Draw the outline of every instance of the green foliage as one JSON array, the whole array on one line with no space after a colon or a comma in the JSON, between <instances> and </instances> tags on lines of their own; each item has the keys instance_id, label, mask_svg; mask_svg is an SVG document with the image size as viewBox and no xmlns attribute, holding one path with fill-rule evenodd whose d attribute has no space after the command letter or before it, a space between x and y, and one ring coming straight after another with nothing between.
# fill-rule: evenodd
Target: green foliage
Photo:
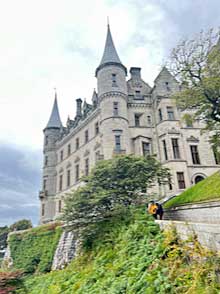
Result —
<instances>
[{"instance_id":1,"label":"green foliage","mask_svg":"<svg viewBox=\"0 0 220 294\"><path fill-rule=\"evenodd\" d=\"M60 227L55 224L51 224L35 228L26 232L13 234L9 237L9 241L12 259L14 268L18 269L22 269L26 273L30 273L39 272L41 273L50 271L54 254L56 248L62 231L61 227Z\"/></svg>"},{"instance_id":2,"label":"green foliage","mask_svg":"<svg viewBox=\"0 0 220 294\"><path fill-rule=\"evenodd\" d=\"M179 43L177 47L173 49L169 63L169 69L181 84L181 91L174 94L173 97L176 101L179 108L183 110L193 109L194 114L192 118L201 120L205 123L204 130L212 131L210 144L211 143L215 149L220 155L220 29L212 30L205 32L203 31L192 39L186 39Z\"/></svg>"},{"instance_id":3,"label":"green foliage","mask_svg":"<svg viewBox=\"0 0 220 294\"><path fill-rule=\"evenodd\" d=\"M148 294L157 293L161 294L212 293L219 293L220 289L216 275L219 271L219 258L202 248L194 237L186 242L179 241L174 229L164 236L161 232L150 215L146 215L144 206L138 208L131 208L119 217L119 215L106 222L99 228L100 232L96 235L96 239L91 242L89 246L84 246L83 252L64 270L51 272L37 277L30 277L25 280L25 284L30 294L100 294L104 293L109 294ZM21 291L16 293L25 294Z\"/></svg>"},{"instance_id":4,"label":"green foliage","mask_svg":"<svg viewBox=\"0 0 220 294\"><path fill-rule=\"evenodd\" d=\"M14 231L25 230L31 228L32 228L32 224L30 220L23 219L21 220L20 220L16 222L10 226L10 231Z\"/></svg>"},{"instance_id":5,"label":"green foliage","mask_svg":"<svg viewBox=\"0 0 220 294\"><path fill-rule=\"evenodd\" d=\"M158 181L161 183L166 182L169 175L168 169L162 167L160 163L153 157L136 157L132 155L128 155L124 156L119 156L112 159L99 162L92 171L89 177L85 178L86 183L87 184L66 197L66 203L63 215L64 221L76 232L77 230L85 235L92 234L97 227L98 223L109 219L119 211L122 206L126 206L138 200L140 197L138 192L145 191L146 193L146 188L150 187Z\"/></svg>"},{"instance_id":6,"label":"green foliage","mask_svg":"<svg viewBox=\"0 0 220 294\"><path fill-rule=\"evenodd\" d=\"M181 205L189 203L192 203L204 201L215 200L220 199L220 173L218 172L216 173L215 173L211 176L203 180L192 187L186 190L182 193L174 198L170 200L166 203L164 205L165 208L169 208L175 206Z\"/></svg>"},{"instance_id":7,"label":"green foliage","mask_svg":"<svg viewBox=\"0 0 220 294\"><path fill-rule=\"evenodd\" d=\"M9 228L6 226L2 227L0 227L0 250L2 250L6 248L7 246L7 237L9 232ZM0 252L0 258L2 258L4 254Z\"/></svg>"}]
</instances>

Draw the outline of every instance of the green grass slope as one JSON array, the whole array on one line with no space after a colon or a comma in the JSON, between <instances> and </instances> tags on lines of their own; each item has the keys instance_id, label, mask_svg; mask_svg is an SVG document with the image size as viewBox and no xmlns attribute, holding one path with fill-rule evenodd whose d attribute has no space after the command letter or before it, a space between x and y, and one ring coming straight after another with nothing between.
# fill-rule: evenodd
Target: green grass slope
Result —
<instances>
[{"instance_id":1,"label":"green grass slope","mask_svg":"<svg viewBox=\"0 0 220 294\"><path fill-rule=\"evenodd\" d=\"M56 224L50 224L37 227L27 231L11 235L9 239L10 248L11 254L13 261L13 267L16 269L20 269L27 273L31 273L38 272L42 273L50 271L53 259L54 253L56 249L58 242L62 232L62 228Z\"/></svg>"},{"instance_id":2,"label":"green grass slope","mask_svg":"<svg viewBox=\"0 0 220 294\"><path fill-rule=\"evenodd\" d=\"M100 226L97 234L93 240L87 240L81 256L78 257L65 269L38 276L29 277L25 279L25 284L27 291L20 290L16 293L23 294L124 294L150 294L159 293L163 294L182 293L219 293L220 288L215 279L215 271L217 271L219 266L219 261L211 255L205 254L198 244L192 247L192 241L189 246L178 241L176 234L172 230L165 238L157 225L149 215L146 215L145 208L140 208L132 209L130 213L123 213L120 217L114 218L111 222L105 223Z\"/></svg>"},{"instance_id":3,"label":"green grass slope","mask_svg":"<svg viewBox=\"0 0 220 294\"><path fill-rule=\"evenodd\" d=\"M164 205L165 208L168 208L180 205L191 203L220 199L220 172L218 172L198 183L192 187L188 189L176 197L170 200L166 203Z\"/></svg>"}]
</instances>

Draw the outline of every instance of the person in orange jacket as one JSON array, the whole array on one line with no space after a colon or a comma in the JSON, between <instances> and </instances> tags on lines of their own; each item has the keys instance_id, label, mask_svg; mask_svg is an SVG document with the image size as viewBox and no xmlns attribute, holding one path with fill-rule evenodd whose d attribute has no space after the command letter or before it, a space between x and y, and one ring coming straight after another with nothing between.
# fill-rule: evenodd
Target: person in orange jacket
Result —
<instances>
[{"instance_id":1,"label":"person in orange jacket","mask_svg":"<svg viewBox=\"0 0 220 294\"><path fill-rule=\"evenodd\" d=\"M148 210L149 214L151 214L156 220L157 218L157 210L158 208L155 202L153 200L151 201L150 202L148 206Z\"/></svg>"}]
</instances>

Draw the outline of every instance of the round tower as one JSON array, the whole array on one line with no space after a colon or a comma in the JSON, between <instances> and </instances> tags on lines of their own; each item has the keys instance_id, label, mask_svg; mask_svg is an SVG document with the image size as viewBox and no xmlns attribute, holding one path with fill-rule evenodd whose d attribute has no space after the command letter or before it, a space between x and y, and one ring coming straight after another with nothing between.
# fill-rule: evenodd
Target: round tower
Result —
<instances>
[{"instance_id":1,"label":"round tower","mask_svg":"<svg viewBox=\"0 0 220 294\"><path fill-rule=\"evenodd\" d=\"M128 123L127 98L127 88L126 79L127 69L121 62L115 48L111 34L109 25L108 24L106 41L103 56L99 65L96 71L98 94L98 98L100 105L101 114L100 125L100 130L102 134L102 141L104 156L105 159L109 159L115 154L130 153L130 140Z\"/></svg>"},{"instance_id":2,"label":"round tower","mask_svg":"<svg viewBox=\"0 0 220 294\"><path fill-rule=\"evenodd\" d=\"M40 223L45 223L53 220L55 213L55 200L54 198L56 194L56 166L57 162L56 149L56 142L59 138L61 129L62 129L62 124L60 118L57 102L57 96L55 92L55 98L53 107L50 118L46 127L43 131L44 133L44 145L43 149L44 159L43 170L42 189L39 194L41 202Z\"/></svg>"}]
</instances>

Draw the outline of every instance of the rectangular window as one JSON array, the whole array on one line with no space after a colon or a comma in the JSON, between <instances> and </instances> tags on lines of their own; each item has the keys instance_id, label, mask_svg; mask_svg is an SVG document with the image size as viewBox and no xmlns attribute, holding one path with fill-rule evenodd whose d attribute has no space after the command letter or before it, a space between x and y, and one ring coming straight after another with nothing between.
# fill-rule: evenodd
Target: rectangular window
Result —
<instances>
[{"instance_id":1,"label":"rectangular window","mask_svg":"<svg viewBox=\"0 0 220 294\"><path fill-rule=\"evenodd\" d=\"M215 163L219 165L220 163L220 153L217 149L217 148L213 146L213 152L215 160Z\"/></svg>"},{"instance_id":2,"label":"rectangular window","mask_svg":"<svg viewBox=\"0 0 220 294\"><path fill-rule=\"evenodd\" d=\"M97 121L95 124L95 135L99 134L99 123Z\"/></svg>"},{"instance_id":3,"label":"rectangular window","mask_svg":"<svg viewBox=\"0 0 220 294\"><path fill-rule=\"evenodd\" d=\"M184 173L182 172L177 172L177 178L179 189L185 189L185 184Z\"/></svg>"},{"instance_id":4,"label":"rectangular window","mask_svg":"<svg viewBox=\"0 0 220 294\"><path fill-rule=\"evenodd\" d=\"M135 114L134 117L135 122L135 126L138 127L140 126L140 120L141 114Z\"/></svg>"},{"instance_id":5,"label":"rectangular window","mask_svg":"<svg viewBox=\"0 0 220 294\"><path fill-rule=\"evenodd\" d=\"M194 164L200 164L200 160L198 150L198 146L196 145L190 145L191 152L192 158L193 165Z\"/></svg>"},{"instance_id":6,"label":"rectangular window","mask_svg":"<svg viewBox=\"0 0 220 294\"><path fill-rule=\"evenodd\" d=\"M118 112L119 114L118 109L118 102L113 102L113 114L114 116L118 116Z\"/></svg>"},{"instance_id":7,"label":"rectangular window","mask_svg":"<svg viewBox=\"0 0 220 294\"><path fill-rule=\"evenodd\" d=\"M68 148L67 146L68 151L67 152L69 157L71 153L71 144L68 144Z\"/></svg>"},{"instance_id":8,"label":"rectangular window","mask_svg":"<svg viewBox=\"0 0 220 294\"><path fill-rule=\"evenodd\" d=\"M71 186L70 185L71 174L70 170L67 170L67 187Z\"/></svg>"},{"instance_id":9,"label":"rectangular window","mask_svg":"<svg viewBox=\"0 0 220 294\"><path fill-rule=\"evenodd\" d=\"M85 176L88 176L89 174L89 159L87 159L89 158L85 159Z\"/></svg>"},{"instance_id":10,"label":"rectangular window","mask_svg":"<svg viewBox=\"0 0 220 294\"><path fill-rule=\"evenodd\" d=\"M62 191L63 183L63 175L60 175L59 180L59 191Z\"/></svg>"},{"instance_id":11,"label":"rectangular window","mask_svg":"<svg viewBox=\"0 0 220 294\"><path fill-rule=\"evenodd\" d=\"M60 161L63 161L63 150L61 150L60 155Z\"/></svg>"},{"instance_id":12,"label":"rectangular window","mask_svg":"<svg viewBox=\"0 0 220 294\"><path fill-rule=\"evenodd\" d=\"M79 148L79 138L76 138L76 150L80 149Z\"/></svg>"},{"instance_id":13,"label":"rectangular window","mask_svg":"<svg viewBox=\"0 0 220 294\"><path fill-rule=\"evenodd\" d=\"M150 126L152 123L151 116L147 116L147 124Z\"/></svg>"},{"instance_id":14,"label":"rectangular window","mask_svg":"<svg viewBox=\"0 0 220 294\"><path fill-rule=\"evenodd\" d=\"M96 162L100 160L100 151L97 151L95 154L95 160Z\"/></svg>"},{"instance_id":15,"label":"rectangular window","mask_svg":"<svg viewBox=\"0 0 220 294\"><path fill-rule=\"evenodd\" d=\"M167 107L167 112L168 120L174 120L175 118L174 114L174 110L173 107Z\"/></svg>"},{"instance_id":16,"label":"rectangular window","mask_svg":"<svg viewBox=\"0 0 220 294\"><path fill-rule=\"evenodd\" d=\"M165 160L168 160L168 155L167 151L166 140L164 140L162 141L163 145L164 156Z\"/></svg>"},{"instance_id":17,"label":"rectangular window","mask_svg":"<svg viewBox=\"0 0 220 294\"><path fill-rule=\"evenodd\" d=\"M179 148L178 139L174 138L170 139L172 140L173 153L174 159L180 159L180 153Z\"/></svg>"},{"instance_id":18,"label":"rectangular window","mask_svg":"<svg viewBox=\"0 0 220 294\"><path fill-rule=\"evenodd\" d=\"M151 151L150 153L150 143L146 142L142 142L142 148L143 156L147 156L150 155Z\"/></svg>"},{"instance_id":19,"label":"rectangular window","mask_svg":"<svg viewBox=\"0 0 220 294\"><path fill-rule=\"evenodd\" d=\"M116 151L120 151L121 149L121 138L120 137L122 136L118 135L115 135L115 149Z\"/></svg>"},{"instance_id":20,"label":"rectangular window","mask_svg":"<svg viewBox=\"0 0 220 294\"><path fill-rule=\"evenodd\" d=\"M75 176L76 182L79 181L79 165L78 163L75 167Z\"/></svg>"},{"instance_id":21,"label":"rectangular window","mask_svg":"<svg viewBox=\"0 0 220 294\"><path fill-rule=\"evenodd\" d=\"M48 141L49 137L50 136L46 136L45 139L45 145L48 145L49 139Z\"/></svg>"},{"instance_id":22,"label":"rectangular window","mask_svg":"<svg viewBox=\"0 0 220 294\"><path fill-rule=\"evenodd\" d=\"M48 180L44 179L43 184L43 189L45 192L46 189L47 181Z\"/></svg>"},{"instance_id":23,"label":"rectangular window","mask_svg":"<svg viewBox=\"0 0 220 294\"><path fill-rule=\"evenodd\" d=\"M45 156L45 160L44 163L45 167L48 166L48 156Z\"/></svg>"},{"instance_id":24,"label":"rectangular window","mask_svg":"<svg viewBox=\"0 0 220 294\"><path fill-rule=\"evenodd\" d=\"M139 100L143 99L143 96L141 95L141 91L137 90L135 92L135 99Z\"/></svg>"},{"instance_id":25,"label":"rectangular window","mask_svg":"<svg viewBox=\"0 0 220 294\"><path fill-rule=\"evenodd\" d=\"M58 202L58 212L61 213L62 209L62 201L60 199Z\"/></svg>"},{"instance_id":26,"label":"rectangular window","mask_svg":"<svg viewBox=\"0 0 220 294\"><path fill-rule=\"evenodd\" d=\"M85 132L85 143L87 143L89 139L89 134L87 129Z\"/></svg>"},{"instance_id":27,"label":"rectangular window","mask_svg":"<svg viewBox=\"0 0 220 294\"><path fill-rule=\"evenodd\" d=\"M159 121L162 121L163 120L162 111L160 108L158 111L159 119Z\"/></svg>"},{"instance_id":28,"label":"rectangular window","mask_svg":"<svg viewBox=\"0 0 220 294\"><path fill-rule=\"evenodd\" d=\"M169 176L168 180L169 190L172 190L173 189L171 177Z\"/></svg>"},{"instance_id":29,"label":"rectangular window","mask_svg":"<svg viewBox=\"0 0 220 294\"><path fill-rule=\"evenodd\" d=\"M45 214L45 204L44 203L42 204L41 215L44 216Z\"/></svg>"}]
</instances>

